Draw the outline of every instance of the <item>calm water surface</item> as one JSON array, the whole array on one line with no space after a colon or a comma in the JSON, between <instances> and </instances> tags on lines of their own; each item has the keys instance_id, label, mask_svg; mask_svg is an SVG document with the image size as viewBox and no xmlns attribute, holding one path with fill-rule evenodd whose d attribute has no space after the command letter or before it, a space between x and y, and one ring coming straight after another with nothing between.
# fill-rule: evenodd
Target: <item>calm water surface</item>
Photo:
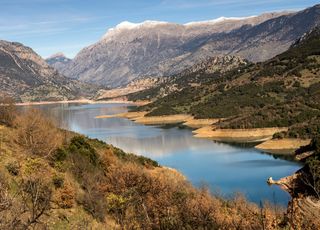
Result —
<instances>
[{"instance_id":1,"label":"calm water surface","mask_svg":"<svg viewBox=\"0 0 320 230\"><path fill-rule=\"evenodd\" d=\"M266 182L267 178L271 176L276 179L289 175L299 169L300 165L294 162L279 159L249 147L243 147L214 142L209 140L194 138L190 129L182 129L177 127L165 128L137 124L129 120L120 118L102 119L94 119L98 115L114 114L128 111L128 105L124 104L92 104L88 105L72 104L56 104L52 105L31 106L41 109L57 120L58 124L62 127L88 136L92 138L97 138L122 149L126 151L146 156L158 161L162 165L174 168L182 172L194 185L199 186L206 183L214 192L218 192L225 196L231 196L237 192L242 192L250 200L257 203L268 200L279 204L286 205L289 199L289 195L275 186L268 186ZM32 108L27 106L22 109Z\"/></svg>"}]
</instances>

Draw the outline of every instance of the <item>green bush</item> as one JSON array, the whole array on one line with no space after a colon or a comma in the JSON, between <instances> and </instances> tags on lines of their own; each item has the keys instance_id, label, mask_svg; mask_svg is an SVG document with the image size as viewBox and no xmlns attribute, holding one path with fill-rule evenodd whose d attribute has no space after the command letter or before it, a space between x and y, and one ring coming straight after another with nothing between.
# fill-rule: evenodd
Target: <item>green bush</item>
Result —
<instances>
[{"instance_id":1,"label":"green bush","mask_svg":"<svg viewBox=\"0 0 320 230\"><path fill-rule=\"evenodd\" d=\"M58 161L59 162L64 161L67 157L68 154L67 150L66 150L63 148L58 148L54 153L52 156L52 160L54 161Z\"/></svg>"},{"instance_id":2,"label":"green bush","mask_svg":"<svg viewBox=\"0 0 320 230\"><path fill-rule=\"evenodd\" d=\"M85 137L81 136L76 136L72 138L68 147L67 150L69 153L70 154L78 154L88 159L91 164L96 165L98 164L99 160L98 154L97 154L95 149L91 146L89 142Z\"/></svg>"},{"instance_id":3,"label":"green bush","mask_svg":"<svg viewBox=\"0 0 320 230\"><path fill-rule=\"evenodd\" d=\"M113 151L116 156L120 159L124 161L130 162L134 162L144 166L147 167L158 167L160 166L158 162L151 159L143 156L139 156L134 154L128 153L126 153L122 150L118 148L113 148Z\"/></svg>"}]
</instances>

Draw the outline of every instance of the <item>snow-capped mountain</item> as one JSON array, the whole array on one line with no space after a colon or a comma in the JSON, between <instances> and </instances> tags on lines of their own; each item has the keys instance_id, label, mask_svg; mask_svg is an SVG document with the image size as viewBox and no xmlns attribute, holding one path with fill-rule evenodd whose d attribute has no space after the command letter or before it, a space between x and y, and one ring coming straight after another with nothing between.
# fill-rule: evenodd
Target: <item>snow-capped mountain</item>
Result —
<instances>
[{"instance_id":1,"label":"snow-capped mountain","mask_svg":"<svg viewBox=\"0 0 320 230\"><path fill-rule=\"evenodd\" d=\"M288 49L291 44L304 33L320 23L320 5L297 12L288 12L270 13L242 18L228 18L224 17L209 21L181 24L153 21L147 21L140 23L123 22L107 31L98 42L81 50L74 59L62 68L58 68L64 75L85 81L94 82L114 87L124 85L137 78L145 76L161 76L175 74L210 57L221 55L236 55L254 62L266 60Z\"/></svg>"}]
</instances>

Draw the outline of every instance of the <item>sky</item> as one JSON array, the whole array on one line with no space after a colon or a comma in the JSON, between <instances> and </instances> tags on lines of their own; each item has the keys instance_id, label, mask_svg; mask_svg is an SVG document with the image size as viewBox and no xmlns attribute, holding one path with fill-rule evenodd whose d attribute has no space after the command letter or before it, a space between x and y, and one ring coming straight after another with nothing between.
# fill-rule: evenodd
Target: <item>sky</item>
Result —
<instances>
[{"instance_id":1,"label":"sky","mask_svg":"<svg viewBox=\"0 0 320 230\"><path fill-rule=\"evenodd\" d=\"M108 29L113 27L123 21L128 21L137 23L147 20L155 20L172 22L181 24L193 21L211 20L222 16L229 17L239 17L257 15L266 12L270 12L288 10L300 10L315 5L319 1L309 0L0 0L1 11L0 18L0 39L19 42L30 47L44 58L58 52L63 52L68 57L72 58L83 48L96 42L105 34Z\"/></svg>"}]
</instances>

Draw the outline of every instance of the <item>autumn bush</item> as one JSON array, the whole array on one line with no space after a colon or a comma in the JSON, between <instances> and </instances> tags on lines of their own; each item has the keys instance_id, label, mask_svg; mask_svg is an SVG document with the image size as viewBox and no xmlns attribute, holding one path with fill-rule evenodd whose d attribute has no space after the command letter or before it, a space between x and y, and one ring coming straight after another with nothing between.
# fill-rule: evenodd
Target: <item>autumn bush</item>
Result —
<instances>
[{"instance_id":1,"label":"autumn bush","mask_svg":"<svg viewBox=\"0 0 320 230\"><path fill-rule=\"evenodd\" d=\"M9 97L3 97L1 98L0 99L0 124L8 126L13 126L13 124L16 114L16 107L14 104L14 100Z\"/></svg>"},{"instance_id":2,"label":"autumn bush","mask_svg":"<svg viewBox=\"0 0 320 230\"><path fill-rule=\"evenodd\" d=\"M59 208L68 209L74 207L76 200L76 193L74 187L69 183L65 183L62 187L58 188L55 194L55 201Z\"/></svg>"},{"instance_id":3,"label":"autumn bush","mask_svg":"<svg viewBox=\"0 0 320 230\"><path fill-rule=\"evenodd\" d=\"M29 153L35 155L43 157L48 157L62 144L63 138L60 131L56 127L54 123L39 111L34 109L32 109L16 117L14 124L16 128L15 141L25 150Z\"/></svg>"},{"instance_id":4,"label":"autumn bush","mask_svg":"<svg viewBox=\"0 0 320 230\"><path fill-rule=\"evenodd\" d=\"M32 229L36 227L45 228L44 217L48 214L51 209L51 203L52 191L49 184L45 183L42 179L34 177L30 177L22 180L17 183L16 188L16 192L15 196L10 194L10 186L4 182L0 182L0 229L6 229L10 230L19 229Z\"/></svg>"}]
</instances>

